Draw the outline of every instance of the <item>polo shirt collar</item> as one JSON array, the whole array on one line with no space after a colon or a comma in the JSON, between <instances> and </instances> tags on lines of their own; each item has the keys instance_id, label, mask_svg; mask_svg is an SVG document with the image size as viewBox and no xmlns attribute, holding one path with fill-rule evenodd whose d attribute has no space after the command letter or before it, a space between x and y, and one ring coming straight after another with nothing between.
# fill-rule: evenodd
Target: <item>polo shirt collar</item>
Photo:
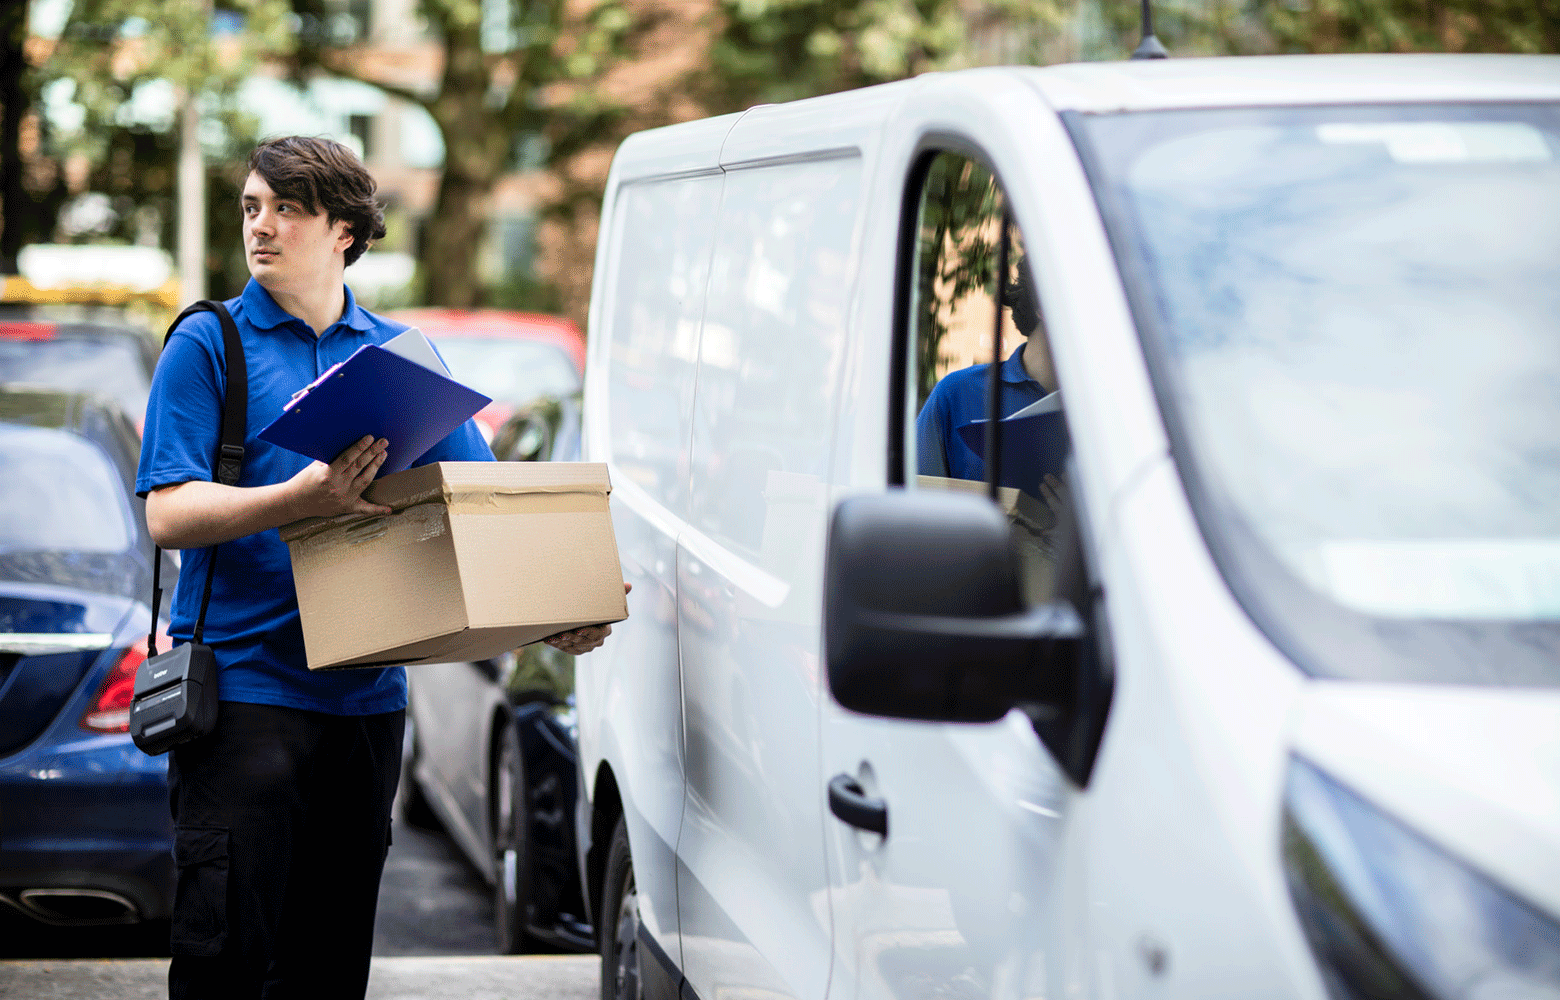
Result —
<instances>
[{"instance_id":1,"label":"polo shirt collar","mask_svg":"<svg viewBox=\"0 0 1560 1000\"><path fill-rule=\"evenodd\" d=\"M1023 362L1023 355L1028 341L1017 348L1001 366L1000 376L1003 382L1011 384L1021 384L1034 381L1025 368Z\"/></svg>"},{"instance_id":2,"label":"polo shirt collar","mask_svg":"<svg viewBox=\"0 0 1560 1000\"><path fill-rule=\"evenodd\" d=\"M247 283L241 296L247 320L257 329L273 329L298 319L281 307L264 287L252 278ZM364 332L374 329L374 323L367 312L358 306L350 286L344 286L345 304L340 322L357 331Z\"/></svg>"},{"instance_id":3,"label":"polo shirt collar","mask_svg":"<svg viewBox=\"0 0 1560 1000\"><path fill-rule=\"evenodd\" d=\"M276 303L267 290L251 277L242 292L241 298L246 318L251 325L258 329L274 329L296 319Z\"/></svg>"},{"instance_id":4,"label":"polo shirt collar","mask_svg":"<svg viewBox=\"0 0 1560 1000\"><path fill-rule=\"evenodd\" d=\"M366 311L357 305L352 289L344 284L345 304L340 322L357 331L366 332L375 329L375 323Z\"/></svg>"}]
</instances>

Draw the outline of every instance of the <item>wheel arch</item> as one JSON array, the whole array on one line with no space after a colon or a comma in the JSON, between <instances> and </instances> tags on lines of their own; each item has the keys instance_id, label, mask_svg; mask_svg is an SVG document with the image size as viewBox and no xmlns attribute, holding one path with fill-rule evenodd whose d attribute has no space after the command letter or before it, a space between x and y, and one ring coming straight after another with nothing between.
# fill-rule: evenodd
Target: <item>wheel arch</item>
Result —
<instances>
[{"instance_id":1,"label":"wheel arch","mask_svg":"<svg viewBox=\"0 0 1560 1000\"><path fill-rule=\"evenodd\" d=\"M616 824L623 815L623 807L617 781L609 764L602 762L599 766L592 786L591 807L590 846L584 855L585 903L597 932L598 947L600 942L600 915L594 912L599 906L604 887L607 854Z\"/></svg>"},{"instance_id":2,"label":"wheel arch","mask_svg":"<svg viewBox=\"0 0 1560 1000\"><path fill-rule=\"evenodd\" d=\"M499 764L504 734L513 725L514 713L507 705L501 703L493 708L490 718L486 752L487 786L489 793L487 797L485 830L489 856L497 847L497 785Z\"/></svg>"}]
</instances>

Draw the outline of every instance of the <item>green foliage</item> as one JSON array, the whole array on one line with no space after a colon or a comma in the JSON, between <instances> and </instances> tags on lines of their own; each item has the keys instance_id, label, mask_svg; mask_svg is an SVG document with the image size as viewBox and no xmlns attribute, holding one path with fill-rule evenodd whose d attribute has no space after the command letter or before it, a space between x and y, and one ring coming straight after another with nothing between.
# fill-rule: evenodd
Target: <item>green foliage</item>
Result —
<instances>
[{"instance_id":1,"label":"green foliage","mask_svg":"<svg viewBox=\"0 0 1560 1000\"><path fill-rule=\"evenodd\" d=\"M964 31L961 14L953 0L719 0L718 6L725 25L711 47L708 71L702 83L707 97L718 110L736 109L756 103L792 100L897 79L943 65L959 49Z\"/></svg>"},{"instance_id":2,"label":"green foliage","mask_svg":"<svg viewBox=\"0 0 1560 1000\"><path fill-rule=\"evenodd\" d=\"M106 198L113 211L100 226L78 237L127 243L150 238L165 246L172 245L178 148L176 105L187 94L197 94L205 124L201 137L208 161L208 208L209 284L213 294L235 293L244 281L236 203L238 188L231 164L242 159L253 139L254 124L233 104L237 87L264 60L291 49L286 0L221 0L215 13L204 0L77 0L47 62L34 72L32 82L52 107L75 106L81 120L71 128L43 128L43 153L58 165L70 157L84 157L88 167L86 189Z\"/></svg>"},{"instance_id":3,"label":"green foliage","mask_svg":"<svg viewBox=\"0 0 1560 1000\"><path fill-rule=\"evenodd\" d=\"M1174 56L1236 54L1410 52L1560 53L1560 0L1218 0L1161 2L1154 4L1156 32ZM1102 26L1104 38L1083 54L1090 58L1125 58L1139 38L1139 4L1134 0L1086 0L1085 9Z\"/></svg>"},{"instance_id":4,"label":"green foliage","mask_svg":"<svg viewBox=\"0 0 1560 1000\"><path fill-rule=\"evenodd\" d=\"M419 9L428 33L443 49L443 70L436 84L416 90L374 75L354 39L339 39L326 30L309 35L293 56L294 75L301 80L321 71L364 82L427 110L444 139L445 159L436 206L426 221L419 262L429 304L474 307L484 296L471 247L480 243L487 224L487 200L500 178L517 164L517 137L529 137L532 166L553 166L614 132L625 109L594 84L626 54L641 24L621 0L600 0L579 17L561 0L421 0ZM308 23L328 24L328 0L291 0L299 16ZM537 300L547 292L539 287L496 291L497 297L520 293ZM572 211L577 192L568 191L559 210Z\"/></svg>"},{"instance_id":5,"label":"green foliage","mask_svg":"<svg viewBox=\"0 0 1560 1000\"><path fill-rule=\"evenodd\" d=\"M1560 53L1560 3L1555 0L1263 0L1256 8L1278 51L1309 52L1397 52L1420 51L1534 53Z\"/></svg>"},{"instance_id":6,"label":"green foliage","mask_svg":"<svg viewBox=\"0 0 1560 1000\"><path fill-rule=\"evenodd\" d=\"M293 39L287 27L288 7L284 0L224 0L219 11L235 29L213 38L213 11L205 0L77 0L46 69L48 77L77 81L76 101L103 120L113 120L138 85L165 79L181 90L227 94L254 71L262 59L292 51Z\"/></svg>"}]
</instances>

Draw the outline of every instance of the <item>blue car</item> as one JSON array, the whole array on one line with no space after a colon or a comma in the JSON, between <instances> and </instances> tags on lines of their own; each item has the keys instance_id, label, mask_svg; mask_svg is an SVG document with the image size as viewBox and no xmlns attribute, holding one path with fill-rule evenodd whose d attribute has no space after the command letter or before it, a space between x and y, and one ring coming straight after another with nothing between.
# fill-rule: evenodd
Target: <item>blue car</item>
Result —
<instances>
[{"instance_id":1,"label":"blue car","mask_svg":"<svg viewBox=\"0 0 1560 1000\"><path fill-rule=\"evenodd\" d=\"M135 669L146 658L153 547L133 484L139 446L137 429L111 400L80 392L0 386L0 590L0 901L43 923L59 925L125 924L166 918L171 911L174 874L166 757L147 757L134 746L126 730ZM172 559L164 566L163 583L172 590Z\"/></svg>"}]
</instances>

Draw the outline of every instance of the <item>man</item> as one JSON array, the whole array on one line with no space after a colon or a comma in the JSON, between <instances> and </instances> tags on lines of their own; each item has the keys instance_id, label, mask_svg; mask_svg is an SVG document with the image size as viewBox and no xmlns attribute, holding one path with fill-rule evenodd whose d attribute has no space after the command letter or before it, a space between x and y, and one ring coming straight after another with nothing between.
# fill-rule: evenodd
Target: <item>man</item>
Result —
<instances>
[{"instance_id":1,"label":"man","mask_svg":"<svg viewBox=\"0 0 1560 1000\"><path fill-rule=\"evenodd\" d=\"M249 413L242 478L233 488L212 481L225 392L225 357L219 321L213 313L195 313L178 327L160 359L149 401L136 490L146 497L148 525L158 545L188 550L173 603L172 635L187 642L192 635L210 559L217 562L204 635L218 659L220 710L214 733L174 748L168 762L178 881L171 939L171 998L362 997L366 990L379 882L388 846L391 804L399 777L406 691L403 667L312 673L308 671L288 553L275 528L305 517L390 512L361 498L384 462L387 441L363 438L325 465L256 438L296 391L364 344L384 342L406 328L360 309L344 282L344 269L385 233L372 177L349 149L328 140L295 137L267 141L254 151L242 196L244 248L252 279L239 297L225 302L241 334L248 371ZM493 460L470 420L418 461ZM548 641L567 652L583 653L602 643L610 626L578 629Z\"/></svg>"},{"instance_id":2,"label":"man","mask_svg":"<svg viewBox=\"0 0 1560 1000\"><path fill-rule=\"evenodd\" d=\"M1004 431L1000 485L1024 489L1059 513L1063 501L1061 479L1068 445L1060 395L1041 311L1030 283L1027 264L1020 256L1015 267L1016 279L1004 287L999 307L1009 307L1014 327L1026 338L999 368L1000 409ZM989 364L979 364L948 373L934 386L916 419L918 473L927 475L979 481L986 479L985 432L989 417Z\"/></svg>"}]
</instances>

